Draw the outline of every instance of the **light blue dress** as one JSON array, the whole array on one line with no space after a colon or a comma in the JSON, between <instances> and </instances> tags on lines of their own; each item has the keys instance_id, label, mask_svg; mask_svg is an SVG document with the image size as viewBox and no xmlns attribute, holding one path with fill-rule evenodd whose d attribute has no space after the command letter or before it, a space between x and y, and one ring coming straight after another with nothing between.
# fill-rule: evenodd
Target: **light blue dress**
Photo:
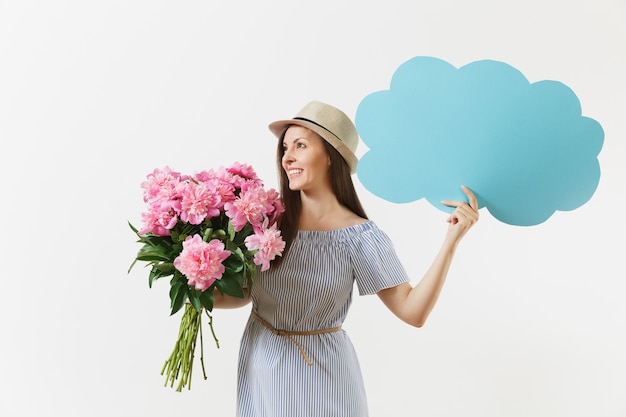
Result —
<instances>
[{"instance_id":1,"label":"light blue dress","mask_svg":"<svg viewBox=\"0 0 626 417\"><path fill-rule=\"evenodd\" d=\"M371 220L364 223L333 231L299 231L281 265L264 272L259 271L252 287L253 311L276 329L295 331L310 331L341 326L350 307L355 280L360 295L373 294L381 290L407 282L409 278L397 257L390 239ZM355 351L345 330L322 334L293 336L302 347L313 364L307 364L297 345L286 336L277 335L251 316L242 337L239 360L237 416L242 417L363 417L368 415L367 400L359 364Z\"/></svg>"}]
</instances>

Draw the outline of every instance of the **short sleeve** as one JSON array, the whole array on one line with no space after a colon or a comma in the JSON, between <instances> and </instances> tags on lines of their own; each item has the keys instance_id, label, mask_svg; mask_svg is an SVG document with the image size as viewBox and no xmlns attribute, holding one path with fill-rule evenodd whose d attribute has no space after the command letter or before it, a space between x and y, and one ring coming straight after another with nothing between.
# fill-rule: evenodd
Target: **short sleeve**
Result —
<instances>
[{"instance_id":1,"label":"short sleeve","mask_svg":"<svg viewBox=\"0 0 626 417\"><path fill-rule=\"evenodd\" d=\"M393 287L406 282L410 280L394 249L393 244L389 237L381 230L374 226L361 234L352 241L351 249L351 253L353 265L354 276L360 295L365 295L374 294L384 289Z\"/></svg>"}]
</instances>

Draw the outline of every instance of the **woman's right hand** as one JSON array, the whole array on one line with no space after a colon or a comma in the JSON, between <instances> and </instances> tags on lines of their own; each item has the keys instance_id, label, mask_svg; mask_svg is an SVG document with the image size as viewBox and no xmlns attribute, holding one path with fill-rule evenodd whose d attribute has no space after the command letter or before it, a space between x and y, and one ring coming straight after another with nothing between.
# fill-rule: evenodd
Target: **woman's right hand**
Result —
<instances>
[{"instance_id":1,"label":"woman's right hand","mask_svg":"<svg viewBox=\"0 0 626 417\"><path fill-rule=\"evenodd\" d=\"M458 243L461 239L478 220L479 216L478 204L477 199L473 192L467 187L463 185L461 188L468 198L468 202L452 200L446 200L442 201L442 204L455 208L446 221L449 223L447 238L452 240L454 243Z\"/></svg>"}]
</instances>

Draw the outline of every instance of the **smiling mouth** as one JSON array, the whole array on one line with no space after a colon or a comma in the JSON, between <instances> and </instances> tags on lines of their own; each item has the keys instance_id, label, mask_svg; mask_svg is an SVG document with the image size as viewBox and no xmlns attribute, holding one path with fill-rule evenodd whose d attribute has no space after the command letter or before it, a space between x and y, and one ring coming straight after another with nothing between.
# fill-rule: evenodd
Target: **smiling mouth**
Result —
<instances>
[{"instance_id":1,"label":"smiling mouth","mask_svg":"<svg viewBox=\"0 0 626 417\"><path fill-rule=\"evenodd\" d=\"M297 175L304 171L301 169L291 169L289 170L288 171L288 175L291 176Z\"/></svg>"}]
</instances>

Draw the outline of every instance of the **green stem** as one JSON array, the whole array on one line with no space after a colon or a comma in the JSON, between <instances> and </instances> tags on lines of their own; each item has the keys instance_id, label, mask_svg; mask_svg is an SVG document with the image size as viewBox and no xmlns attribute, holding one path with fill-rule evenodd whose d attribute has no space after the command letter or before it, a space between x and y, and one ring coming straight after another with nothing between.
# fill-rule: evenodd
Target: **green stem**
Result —
<instances>
[{"instance_id":1,"label":"green stem","mask_svg":"<svg viewBox=\"0 0 626 417\"><path fill-rule=\"evenodd\" d=\"M207 378L204 362L204 358L203 353L204 350L203 343L202 322L200 321L199 331L200 339L200 361L201 363L204 380L208 379Z\"/></svg>"},{"instance_id":2,"label":"green stem","mask_svg":"<svg viewBox=\"0 0 626 417\"><path fill-rule=\"evenodd\" d=\"M198 334L201 330L201 325L202 315L196 311L194 307L187 303L180 325L177 341L171 354L162 368L161 375L166 374L165 387L169 383L172 388L177 380L179 380L175 390L179 392L186 386L191 389L191 379L193 368L194 353ZM203 355L200 360L203 361ZM204 363L202 365L204 370Z\"/></svg>"},{"instance_id":3,"label":"green stem","mask_svg":"<svg viewBox=\"0 0 626 417\"><path fill-rule=\"evenodd\" d=\"M209 313L208 311L206 312L209 318L209 324L211 332L216 343L217 348L219 348L219 342L216 336L213 326L213 321L212 317Z\"/></svg>"}]
</instances>

